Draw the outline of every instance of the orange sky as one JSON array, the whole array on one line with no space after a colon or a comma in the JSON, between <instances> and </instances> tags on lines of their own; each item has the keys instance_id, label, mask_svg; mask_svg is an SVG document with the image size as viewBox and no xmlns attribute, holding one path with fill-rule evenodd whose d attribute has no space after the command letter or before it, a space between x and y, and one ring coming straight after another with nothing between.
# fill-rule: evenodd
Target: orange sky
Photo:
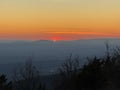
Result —
<instances>
[{"instance_id":1,"label":"orange sky","mask_svg":"<svg viewBox=\"0 0 120 90\"><path fill-rule=\"evenodd\" d=\"M0 3L0 39L15 39L22 40L20 39L32 40L45 39L52 40L50 39L67 40L79 39L100 38L119 38L120 36L120 0L18 0L1 0Z\"/></svg>"}]
</instances>

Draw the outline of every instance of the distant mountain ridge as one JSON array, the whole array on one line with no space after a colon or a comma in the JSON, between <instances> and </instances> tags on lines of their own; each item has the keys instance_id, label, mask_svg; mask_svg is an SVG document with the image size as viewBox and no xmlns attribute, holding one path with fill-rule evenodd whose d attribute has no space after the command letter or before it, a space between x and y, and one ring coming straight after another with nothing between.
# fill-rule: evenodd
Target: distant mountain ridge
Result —
<instances>
[{"instance_id":1,"label":"distant mountain ridge","mask_svg":"<svg viewBox=\"0 0 120 90\"><path fill-rule=\"evenodd\" d=\"M80 41L89 41L93 40L91 41L96 40L105 40L103 41L108 40L120 40L120 38L98 38L96 39L85 39L71 40L55 40L57 41L49 40L0 40L0 43L15 43L20 42L18 43L22 42L20 43L25 42L29 43L36 42L67 42Z\"/></svg>"},{"instance_id":2,"label":"distant mountain ridge","mask_svg":"<svg viewBox=\"0 0 120 90\"><path fill-rule=\"evenodd\" d=\"M32 56L33 58L33 62L34 62L36 66L44 68L44 69L43 73L47 74L49 73L53 73L64 61L70 54L73 54L73 56L78 56L81 58L81 62L85 62L84 61L87 56L89 57L98 56L103 56L106 54L104 53L106 49L105 44L107 41L112 49L112 47L120 46L120 39L108 38L110 39L92 39L80 40L62 41L57 41L55 42L51 40L32 40L28 41L24 40L12 41L0 41L0 72L4 72L3 73L7 71L10 72L16 63L22 63L30 57Z\"/></svg>"}]
</instances>

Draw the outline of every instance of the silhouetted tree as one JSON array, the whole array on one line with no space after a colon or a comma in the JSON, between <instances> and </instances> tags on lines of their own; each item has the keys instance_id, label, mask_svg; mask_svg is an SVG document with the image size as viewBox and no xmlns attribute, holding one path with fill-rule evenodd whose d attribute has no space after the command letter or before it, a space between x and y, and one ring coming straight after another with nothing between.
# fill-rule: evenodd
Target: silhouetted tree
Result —
<instances>
[{"instance_id":1,"label":"silhouetted tree","mask_svg":"<svg viewBox=\"0 0 120 90\"><path fill-rule=\"evenodd\" d=\"M93 90L102 89L104 85L105 81L105 79L103 71L103 66L104 62L100 59L96 57L92 59L87 63L89 64L84 65L82 69L81 70L81 71L78 76L78 78L77 87L81 90Z\"/></svg>"},{"instance_id":2,"label":"silhouetted tree","mask_svg":"<svg viewBox=\"0 0 120 90\"><path fill-rule=\"evenodd\" d=\"M76 78L77 73L78 74L80 66L79 63L79 57L76 57L74 60L72 57L72 55L71 55L62 66L63 67L59 68L59 74L56 80L55 90L75 90L74 84L76 83L74 82Z\"/></svg>"},{"instance_id":3,"label":"silhouetted tree","mask_svg":"<svg viewBox=\"0 0 120 90\"><path fill-rule=\"evenodd\" d=\"M5 75L1 75L0 78L0 90L12 90L12 82L7 82L7 79Z\"/></svg>"},{"instance_id":4,"label":"silhouetted tree","mask_svg":"<svg viewBox=\"0 0 120 90\"><path fill-rule=\"evenodd\" d=\"M14 73L14 79L13 77L14 85L14 89L17 90L45 90L45 85L42 84L40 78L39 71L35 68L37 67L33 66L31 58L30 60L26 61L25 65L18 70L15 70Z\"/></svg>"}]
</instances>

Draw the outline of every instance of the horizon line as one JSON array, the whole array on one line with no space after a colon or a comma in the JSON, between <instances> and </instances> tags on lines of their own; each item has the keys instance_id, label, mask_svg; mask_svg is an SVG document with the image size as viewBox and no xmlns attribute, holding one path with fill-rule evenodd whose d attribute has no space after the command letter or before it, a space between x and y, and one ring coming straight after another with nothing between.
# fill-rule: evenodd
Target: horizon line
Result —
<instances>
[{"instance_id":1,"label":"horizon line","mask_svg":"<svg viewBox=\"0 0 120 90\"><path fill-rule=\"evenodd\" d=\"M35 40L31 39L0 39L0 41L51 41L55 42L64 41L73 41L86 40L97 40L104 39L102 40L107 39L120 39L120 36L119 38L117 37L106 37L102 38L89 38L75 39L64 39L66 40L63 39L59 40L45 39L33 39Z\"/></svg>"}]
</instances>

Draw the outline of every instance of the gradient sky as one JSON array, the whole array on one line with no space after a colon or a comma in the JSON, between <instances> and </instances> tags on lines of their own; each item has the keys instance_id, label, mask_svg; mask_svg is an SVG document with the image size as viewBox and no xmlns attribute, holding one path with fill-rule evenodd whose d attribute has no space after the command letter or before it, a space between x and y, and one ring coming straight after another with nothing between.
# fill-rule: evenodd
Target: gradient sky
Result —
<instances>
[{"instance_id":1,"label":"gradient sky","mask_svg":"<svg viewBox=\"0 0 120 90\"><path fill-rule=\"evenodd\" d=\"M109 38L116 37L116 38L120 37L120 0L0 0L0 39L19 39L28 40L26 39L33 40L43 39L54 40L70 40L76 39L97 38Z\"/></svg>"}]
</instances>

